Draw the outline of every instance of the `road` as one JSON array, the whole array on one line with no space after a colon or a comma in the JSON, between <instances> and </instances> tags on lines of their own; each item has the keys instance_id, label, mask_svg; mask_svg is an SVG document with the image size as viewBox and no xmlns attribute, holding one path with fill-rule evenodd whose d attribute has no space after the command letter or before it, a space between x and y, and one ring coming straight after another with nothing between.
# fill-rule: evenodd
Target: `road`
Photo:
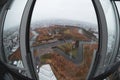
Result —
<instances>
[{"instance_id":1,"label":"road","mask_svg":"<svg viewBox=\"0 0 120 80\"><path fill-rule=\"evenodd\" d=\"M72 58L68 55L65 54L67 53L65 53L61 50L57 48L54 48L55 51L66 58L67 59L71 61L75 64L79 65L83 60L83 55L84 49L83 48L83 44L93 44L97 42L87 42L81 41L83 42L79 42L79 45L77 54L76 58Z\"/></svg>"},{"instance_id":2,"label":"road","mask_svg":"<svg viewBox=\"0 0 120 80\"><path fill-rule=\"evenodd\" d=\"M33 35L35 35L31 38L30 42L30 46L31 46L39 34L35 31L32 31Z\"/></svg>"},{"instance_id":3,"label":"road","mask_svg":"<svg viewBox=\"0 0 120 80\"><path fill-rule=\"evenodd\" d=\"M40 45L40 46L32 47L32 49L43 49L43 48L53 48L54 51L56 51L59 54L63 56L67 59L73 62L74 64L80 64L83 61L83 44L92 44L96 42L79 42L78 52L76 58L71 58L69 55L66 55L66 53L61 50L57 48L55 46L61 45L65 43L69 43L72 42L72 40L67 40L66 42L63 41L57 41L53 43L45 44L45 45ZM54 47L54 48L53 47Z\"/></svg>"},{"instance_id":4,"label":"road","mask_svg":"<svg viewBox=\"0 0 120 80\"><path fill-rule=\"evenodd\" d=\"M83 52L84 48L83 50L83 44L94 44L97 42L91 41L87 41L89 42L83 41L79 41L79 45L77 54L76 58L72 58L68 55L66 55L66 53L61 50L55 47L61 45L62 45L66 43L70 43L74 40L64 40L66 41L62 40L60 40L50 43L42 44L38 46L35 46L31 47L31 50L38 49L51 48L59 54L63 56L67 59L71 61L75 64L80 64L83 60L83 54L84 50ZM31 45L33 42L33 40L35 40L38 35L34 30L33 33L33 34L36 36L32 38L32 41L30 41Z\"/></svg>"},{"instance_id":5,"label":"road","mask_svg":"<svg viewBox=\"0 0 120 80\"><path fill-rule=\"evenodd\" d=\"M71 40L65 40L67 41L60 40L62 41L57 41L50 43L42 44L38 46L33 46L32 48L34 49L39 48L40 49L45 48L49 48L52 47L50 48L60 45L67 43L71 43L73 41Z\"/></svg>"}]
</instances>

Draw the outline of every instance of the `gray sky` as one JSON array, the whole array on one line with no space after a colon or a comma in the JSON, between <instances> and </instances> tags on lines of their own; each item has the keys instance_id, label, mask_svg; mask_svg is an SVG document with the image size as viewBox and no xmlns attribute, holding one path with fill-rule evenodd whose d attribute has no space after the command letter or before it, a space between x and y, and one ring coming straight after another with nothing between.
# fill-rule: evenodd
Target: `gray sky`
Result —
<instances>
[{"instance_id":1,"label":"gray sky","mask_svg":"<svg viewBox=\"0 0 120 80\"><path fill-rule=\"evenodd\" d=\"M11 27L15 27L16 25L20 25L21 18L22 16L23 10L27 1L28 0L14 0L14 1L10 9L9 11L8 9L8 11L5 22L4 27L4 29L11 28Z\"/></svg>"},{"instance_id":2,"label":"gray sky","mask_svg":"<svg viewBox=\"0 0 120 80\"><path fill-rule=\"evenodd\" d=\"M76 20L81 21L88 22L92 23L97 24L96 14L95 13L93 5L91 0L37 0L34 10L33 14L32 19L33 22L41 20L50 19L57 19L55 18L61 19L65 19Z\"/></svg>"},{"instance_id":3,"label":"gray sky","mask_svg":"<svg viewBox=\"0 0 120 80\"><path fill-rule=\"evenodd\" d=\"M91 0L37 0L33 13L32 18L32 22L48 19L66 19L75 20L87 22L97 24L96 14L95 13L94 8L92 4ZM27 0L14 0L14 2L10 10L8 11L5 23L5 29L8 28L15 27L13 26L20 25L20 23L23 11L24 8Z\"/></svg>"}]
</instances>

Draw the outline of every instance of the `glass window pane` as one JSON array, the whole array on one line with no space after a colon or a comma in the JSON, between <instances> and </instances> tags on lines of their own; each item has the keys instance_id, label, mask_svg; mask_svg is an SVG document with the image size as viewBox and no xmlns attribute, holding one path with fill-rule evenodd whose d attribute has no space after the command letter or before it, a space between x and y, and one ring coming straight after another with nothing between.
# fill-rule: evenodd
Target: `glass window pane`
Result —
<instances>
[{"instance_id":1,"label":"glass window pane","mask_svg":"<svg viewBox=\"0 0 120 80\"><path fill-rule=\"evenodd\" d=\"M117 27L119 26L116 25L117 23L115 14L111 1L107 0L100 0L100 2L103 8L106 20L107 24L108 38L107 53L106 54L104 63L103 64L105 65L101 65L99 70L98 71L97 75L98 74L99 74L103 72L109 68L107 67L111 66L109 65L114 54L116 40L117 38L116 34L117 36Z\"/></svg>"},{"instance_id":2,"label":"glass window pane","mask_svg":"<svg viewBox=\"0 0 120 80\"><path fill-rule=\"evenodd\" d=\"M93 56L93 54L97 51L98 47L98 27L97 20L94 8L91 0L38 0L36 3L33 13L32 18L30 32L30 42L31 52L34 56L34 59L36 67L40 80L45 80L49 79L56 80L84 80L87 76L88 71L89 71Z\"/></svg>"},{"instance_id":3,"label":"glass window pane","mask_svg":"<svg viewBox=\"0 0 120 80\"><path fill-rule=\"evenodd\" d=\"M4 50L6 57L7 60L9 64L13 65L17 67L21 68L25 67L23 65L23 61L22 61L20 49L19 42L19 37L20 39L19 34L20 24L21 20L25 5L26 5L27 0L14 0L9 10L8 9L8 13L7 13L4 25L3 36L3 40Z\"/></svg>"},{"instance_id":4,"label":"glass window pane","mask_svg":"<svg viewBox=\"0 0 120 80\"><path fill-rule=\"evenodd\" d=\"M116 1L115 3L116 3L119 14L120 16L120 1Z\"/></svg>"}]
</instances>

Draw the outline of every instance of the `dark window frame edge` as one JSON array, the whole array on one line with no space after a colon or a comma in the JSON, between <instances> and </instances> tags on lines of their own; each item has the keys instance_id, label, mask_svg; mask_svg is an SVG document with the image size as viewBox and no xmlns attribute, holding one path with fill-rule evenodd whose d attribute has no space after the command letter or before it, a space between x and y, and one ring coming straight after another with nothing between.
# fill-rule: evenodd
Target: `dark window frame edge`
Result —
<instances>
[{"instance_id":1,"label":"dark window frame edge","mask_svg":"<svg viewBox=\"0 0 120 80\"><path fill-rule=\"evenodd\" d=\"M114 49L113 54L111 57L110 61L109 62L110 65L114 64L116 58L118 53L119 53L120 41L120 23L119 18L120 20L118 9L117 11L117 7L114 1L111 1L114 11L116 19L116 25L117 23L116 27L117 25L116 31L116 35L117 33L116 38L115 45Z\"/></svg>"},{"instance_id":2,"label":"dark window frame edge","mask_svg":"<svg viewBox=\"0 0 120 80\"><path fill-rule=\"evenodd\" d=\"M90 73L87 78L89 80L93 80L96 72L97 72L97 69L100 68L99 65L103 65L105 57L105 55L107 51L108 36L107 29L107 25L105 16L102 6L99 1L100 0L92 0L93 6L94 6L97 18L99 31L99 44L98 51L96 52L94 61L92 65L90 66L94 65L93 66Z\"/></svg>"},{"instance_id":3,"label":"dark window frame edge","mask_svg":"<svg viewBox=\"0 0 120 80\"><path fill-rule=\"evenodd\" d=\"M3 40L3 33L4 23L6 18L7 12L10 6L13 1L14 0L10 0L6 2L2 8L0 15L0 19L1 17L0 22L0 48L1 60L5 62L7 62L6 55L4 51Z\"/></svg>"},{"instance_id":4,"label":"dark window frame edge","mask_svg":"<svg viewBox=\"0 0 120 80\"><path fill-rule=\"evenodd\" d=\"M28 1L24 10L23 15L21 20L21 24L20 27L21 25L20 30L20 44L22 57L24 60L23 59L25 66L26 64L27 69L28 71L29 69L28 74L30 74L31 78L32 78L36 80L38 79L37 72L36 74L35 66L32 64L34 64L32 55L30 51L29 44L29 37L28 33L29 35L29 30L30 24L32 13L36 0L28 0Z\"/></svg>"}]
</instances>

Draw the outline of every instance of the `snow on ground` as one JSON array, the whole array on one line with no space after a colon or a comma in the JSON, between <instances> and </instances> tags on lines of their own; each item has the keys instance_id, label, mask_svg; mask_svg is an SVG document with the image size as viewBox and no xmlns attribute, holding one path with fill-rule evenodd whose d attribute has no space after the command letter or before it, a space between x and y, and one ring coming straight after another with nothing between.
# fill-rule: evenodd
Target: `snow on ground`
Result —
<instances>
[{"instance_id":1,"label":"snow on ground","mask_svg":"<svg viewBox=\"0 0 120 80\"><path fill-rule=\"evenodd\" d=\"M38 75L39 75L39 80L57 80L52 70L50 65L48 64L46 64L40 67L40 71Z\"/></svg>"}]
</instances>

